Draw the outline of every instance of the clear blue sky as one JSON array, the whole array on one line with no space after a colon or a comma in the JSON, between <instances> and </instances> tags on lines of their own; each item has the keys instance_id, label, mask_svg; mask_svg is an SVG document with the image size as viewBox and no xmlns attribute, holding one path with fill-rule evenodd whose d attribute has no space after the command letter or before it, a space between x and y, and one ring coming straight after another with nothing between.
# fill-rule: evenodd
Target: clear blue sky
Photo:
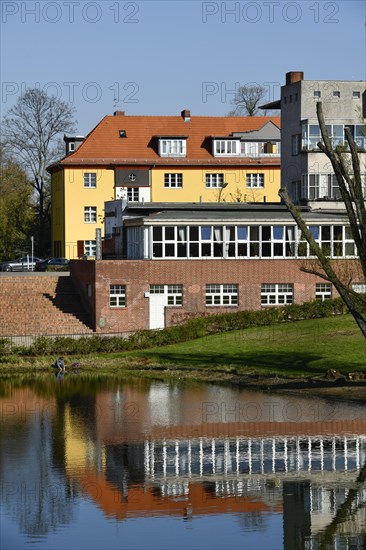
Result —
<instances>
[{"instance_id":1,"label":"clear blue sky","mask_svg":"<svg viewBox=\"0 0 366 550\"><path fill-rule=\"evenodd\" d=\"M361 0L331 1L246 1L242 2L160 1L123 1L45 0L20 2L1 0L1 116L14 103L24 88L37 85L75 105L79 134L85 135L106 115L117 109L125 110L126 114L167 115L178 114L184 108L191 109L192 115L225 115L232 108L230 104L236 86L254 82L266 86L268 93L267 100L277 99L287 71L302 70L307 80L366 80L365 2Z\"/></svg>"}]
</instances>

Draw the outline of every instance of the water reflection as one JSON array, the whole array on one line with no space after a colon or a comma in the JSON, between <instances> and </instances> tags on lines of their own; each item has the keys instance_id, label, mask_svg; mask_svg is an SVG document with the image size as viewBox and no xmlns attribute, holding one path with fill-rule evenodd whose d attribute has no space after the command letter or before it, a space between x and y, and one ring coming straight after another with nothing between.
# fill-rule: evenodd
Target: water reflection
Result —
<instances>
[{"instance_id":1,"label":"water reflection","mask_svg":"<svg viewBox=\"0 0 366 550\"><path fill-rule=\"evenodd\" d=\"M46 542L47 549L57 547L51 540L51 535L75 529L81 504L89 503L101 512L106 521L128 522L131 518L174 517L189 523L199 517L212 518L212 525L226 513L236 518L239 529L236 542L250 531L256 533L257 548L364 548L366 527L366 423L364 406L248 392L211 385L172 385L142 381L126 384L115 380L70 378L60 382L52 378L45 380L1 384L1 426L0 467L2 483L2 510L29 540ZM271 523L271 517L281 518L282 531L276 534ZM104 545L105 549L116 544L112 528ZM195 539L196 546L204 547L203 543Z\"/></svg>"}]
</instances>

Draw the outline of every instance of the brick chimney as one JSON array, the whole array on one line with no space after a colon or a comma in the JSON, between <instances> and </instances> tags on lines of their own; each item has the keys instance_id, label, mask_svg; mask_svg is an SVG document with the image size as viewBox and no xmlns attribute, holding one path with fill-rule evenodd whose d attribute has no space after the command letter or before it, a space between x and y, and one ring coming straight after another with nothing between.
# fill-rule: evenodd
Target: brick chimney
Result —
<instances>
[{"instance_id":1,"label":"brick chimney","mask_svg":"<svg viewBox=\"0 0 366 550\"><path fill-rule=\"evenodd\" d=\"M286 85L292 84L297 82L303 80L304 76L304 74L303 72L295 71L297 72L294 71L286 73Z\"/></svg>"},{"instance_id":2,"label":"brick chimney","mask_svg":"<svg viewBox=\"0 0 366 550\"><path fill-rule=\"evenodd\" d=\"M115 111L114 114L114 116L123 116L125 115L125 111Z\"/></svg>"},{"instance_id":3,"label":"brick chimney","mask_svg":"<svg viewBox=\"0 0 366 550\"><path fill-rule=\"evenodd\" d=\"M190 120L191 115L190 110L186 109L185 109L181 111L181 115L185 122L189 122Z\"/></svg>"}]
</instances>

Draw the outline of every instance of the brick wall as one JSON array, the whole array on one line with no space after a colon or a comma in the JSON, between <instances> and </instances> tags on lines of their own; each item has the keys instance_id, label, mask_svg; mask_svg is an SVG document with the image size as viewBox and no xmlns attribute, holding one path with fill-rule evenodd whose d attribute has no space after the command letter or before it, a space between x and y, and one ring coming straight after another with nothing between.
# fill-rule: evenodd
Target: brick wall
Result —
<instances>
[{"instance_id":1,"label":"brick wall","mask_svg":"<svg viewBox=\"0 0 366 550\"><path fill-rule=\"evenodd\" d=\"M186 316L209 313L213 314L243 310L255 310L261 308L261 283L290 283L294 285L294 303L300 303L314 299L316 282L325 282L320 278L300 271L301 262L297 260L260 260L122 260L91 262L72 262L71 273L88 303L94 319L95 330L101 332L123 332L149 328L149 298L143 295L149 291L150 284L183 284L183 307L165 307L165 325L169 326L187 318ZM235 307L206 307L205 302L205 288L207 283L233 283L239 285L239 305ZM126 284L127 308L110 308L109 303L109 284ZM86 295L86 288L88 284L93 286L93 294L89 299ZM345 261L343 265L352 266L353 271L357 267L355 261ZM333 297L338 296L334 289Z\"/></svg>"},{"instance_id":2,"label":"brick wall","mask_svg":"<svg viewBox=\"0 0 366 550\"><path fill-rule=\"evenodd\" d=\"M69 276L46 275L36 274L15 274L13 275L0 277L0 337L30 335L34 336L43 335L57 335L90 333L92 331L89 325L90 319L83 306Z\"/></svg>"}]
</instances>

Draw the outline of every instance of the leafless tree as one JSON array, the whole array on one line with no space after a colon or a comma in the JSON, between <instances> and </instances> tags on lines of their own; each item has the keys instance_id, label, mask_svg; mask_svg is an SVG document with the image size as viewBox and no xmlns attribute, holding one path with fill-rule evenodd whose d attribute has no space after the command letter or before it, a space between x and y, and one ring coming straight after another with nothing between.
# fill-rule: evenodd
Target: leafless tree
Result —
<instances>
[{"instance_id":1,"label":"leafless tree","mask_svg":"<svg viewBox=\"0 0 366 550\"><path fill-rule=\"evenodd\" d=\"M50 204L50 186L49 177L45 168L60 157L60 138L61 134L74 131L75 125L74 116L75 108L57 98L48 96L45 92L37 88L27 90L9 110L3 119L2 128L3 139L7 147L26 173L30 175L30 181L34 190L38 216L38 252L41 256L47 252L49 237L48 223Z\"/></svg>"},{"instance_id":2,"label":"leafless tree","mask_svg":"<svg viewBox=\"0 0 366 550\"><path fill-rule=\"evenodd\" d=\"M322 141L317 144L319 149L329 158L338 184L341 196L345 206L350 228L357 250L360 270L366 282L366 211L359 155L356 145L352 137L350 130L346 127L345 131L348 148L343 145L334 147L327 131L321 102L317 102L317 115L321 132ZM303 235L309 244L313 255L317 258L316 265L308 266L303 265L300 269L318 276L332 283L347 306L355 319L362 333L366 339L366 298L353 290L348 281L337 272L336 262L332 262L322 249L315 241L299 211L289 197L286 189L281 189L279 193Z\"/></svg>"},{"instance_id":3,"label":"leafless tree","mask_svg":"<svg viewBox=\"0 0 366 550\"><path fill-rule=\"evenodd\" d=\"M245 85L239 87L234 98L231 102L235 107L233 110L228 113L228 116L256 116L258 113L258 103L262 100L266 93L266 88L260 85L255 84L253 85Z\"/></svg>"}]
</instances>

